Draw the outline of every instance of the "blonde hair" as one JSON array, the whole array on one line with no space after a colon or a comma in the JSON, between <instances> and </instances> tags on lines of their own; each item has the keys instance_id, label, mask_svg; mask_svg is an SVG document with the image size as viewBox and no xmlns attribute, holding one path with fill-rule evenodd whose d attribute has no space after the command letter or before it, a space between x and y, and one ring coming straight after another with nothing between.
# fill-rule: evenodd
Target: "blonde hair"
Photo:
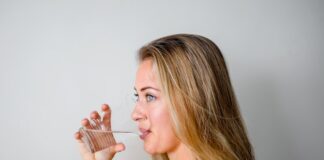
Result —
<instances>
[{"instance_id":1,"label":"blonde hair","mask_svg":"<svg viewBox=\"0 0 324 160\"><path fill-rule=\"evenodd\" d=\"M249 141L234 93L224 59L218 47L210 40L204 37L198 35L184 34L177 34L161 38L153 41L140 49L138 56L140 62L147 58L151 58L158 73L160 83L163 91L169 104L169 108L173 129L179 140L185 144L199 160L254 160L254 156L252 146ZM153 155L153 159L168 159L166 154Z\"/></svg>"}]
</instances>

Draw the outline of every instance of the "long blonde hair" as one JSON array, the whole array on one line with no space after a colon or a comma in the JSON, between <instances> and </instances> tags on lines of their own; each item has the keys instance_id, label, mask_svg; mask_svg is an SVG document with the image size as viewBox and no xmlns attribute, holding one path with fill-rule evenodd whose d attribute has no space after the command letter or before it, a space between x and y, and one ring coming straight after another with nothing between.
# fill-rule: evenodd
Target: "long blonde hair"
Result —
<instances>
[{"instance_id":1,"label":"long blonde hair","mask_svg":"<svg viewBox=\"0 0 324 160\"><path fill-rule=\"evenodd\" d=\"M187 34L177 34L164 37L153 41L140 49L138 56L140 62L147 58L151 58L157 70L162 89L169 104L173 130L180 141L184 143L193 153L198 160L254 160L254 156L252 146L249 141L239 109L230 80L229 74L223 57L218 47L210 40L202 36ZM166 154L153 155L153 159L168 159Z\"/></svg>"}]
</instances>

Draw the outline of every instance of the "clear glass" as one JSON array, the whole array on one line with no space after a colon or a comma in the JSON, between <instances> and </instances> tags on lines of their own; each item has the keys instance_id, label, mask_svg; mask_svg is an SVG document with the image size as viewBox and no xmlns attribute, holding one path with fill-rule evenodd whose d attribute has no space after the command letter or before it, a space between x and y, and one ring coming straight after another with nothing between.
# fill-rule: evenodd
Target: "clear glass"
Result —
<instances>
[{"instance_id":1,"label":"clear glass","mask_svg":"<svg viewBox=\"0 0 324 160\"><path fill-rule=\"evenodd\" d=\"M81 140L85 143L87 147L90 152L94 153L98 151L102 150L116 144L116 138L115 140L116 134L131 134L138 135L137 133L128 131L111 131L107 130L91 129L87 129L83 127L79 129L79 131L82 136Z\"/></svg>"},{"instance_id":2,"label":"clear glass","mask_svg":"<svg viewBox=\"0 0 324 160\"><path fill-rule=\"evenodd\" d=\"M83 127L82 126L79 130L80 135L81 133L81 139L86 145L89 151L93 153L104 149L116 144L116 139L117 135L124 134L128 134L139 135L139 134L134 132L128 131L114 131L110 130L110 127L106 128L101 122L97 120L89 119L91 129Z\"/></svg>"}]
</instances>

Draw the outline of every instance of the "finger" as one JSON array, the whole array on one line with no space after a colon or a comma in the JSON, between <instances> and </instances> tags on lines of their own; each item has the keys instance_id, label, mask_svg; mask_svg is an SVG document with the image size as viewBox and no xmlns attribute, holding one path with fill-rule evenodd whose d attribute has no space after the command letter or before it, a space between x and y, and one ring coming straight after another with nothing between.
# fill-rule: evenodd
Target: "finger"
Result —
<instances>
[{"instance_id":1,"label":"finger","mask_svg":"<svg viewBox=\"0 0 324 160\"><path fill-rule=\"evenodd\" d=\"M107 104L102 104L101 108L103 112L108 111L106 110L110 110L110 106Z\"/></svg>"},{"instance_id":2,"label":"finger","mask_svg":"<svg viewBox=\"0 0 324 160\"><path fill-rule=\"evenodd\" d=\"M92 119L96 119L100 120L101 118L98 112L97 111L93 111L90 115L91 120Z\"/></svg>"},{"instance_id":3,"label":"finger","mask_svg":"<svg viewBox=\"0 0 324 160\"><path fill-rule=\"evenodd\" d=\"M99 160L99 159L101 160L106 159L104 160L112 159L117 152L121 152L121 151L125 150L125 148L124 144L120 144L122 143L118 144L117 144L109 147L100 151L96 152L95 153L95 159Z\"/></svg>"},{"instance_id":4,"label":"finger","mask_svg":"<svg viewBox=\"0 0 324 160\"><path fill-rule=\"evenodd\" d=\"M102 121L103 124L106 129L111 129L111 111L110 107L106 104L103 104L102 107L102 111L104 112L103 116Z\"/></svg>"},{"instance_id":5,"label":"finger","mask_svg":"<svg viewBox=\"0 0 324 160\"><path fill-rule=\"evenodd\" d=\"M98 112L97 111L93 111L90 115L91 120L90 125L93 125L91 126L95 129L101 129L101 118Z\"/></svg>"},{"instance_id":6,"label":"finger","mask_svg":"<svg viewBox=\"0 0 324 160\"><path fill-rule=\"evenodd\" d=\"M111 152L116 153L116 152L120 152L125 150L125 145L122 143L117 143L117 144L110 147Z\"/></svg>"},{"instance_id":7,"label":"finger","mask_svg":"<svg viewBox=\"0 0 324 160\"><path fill-rule=\"evenodd\" d=\"M118 152L124 151L125 149L125 145L121 143L118 143L118 144L111 146L105 149L95 153L96 154L96 158L100 157L98 156L98 152L99 153L105 152L107 157L112 157Z\"/></svg>"},{"instance_id":8,"label":"finger","mask_svg":"<svg viewBox=\"0 0 324 160\"><path fill-rule=\"evenodd\" d=\"M94 128L90 125L90 121L86 118L85 118L81 121L81 125L85 127L87 129L92 129Z\"/></svg>"},{"instance_id":9,"label":"finger","mask_svg":"<svg viewBox=\"0 0 324 160\"><path fill-rule=\"evenodd\" d=\"M74 137L77 141L81 140L82 136L80 132L76 132L74 135Z\"/></svg>"}]
</instances>

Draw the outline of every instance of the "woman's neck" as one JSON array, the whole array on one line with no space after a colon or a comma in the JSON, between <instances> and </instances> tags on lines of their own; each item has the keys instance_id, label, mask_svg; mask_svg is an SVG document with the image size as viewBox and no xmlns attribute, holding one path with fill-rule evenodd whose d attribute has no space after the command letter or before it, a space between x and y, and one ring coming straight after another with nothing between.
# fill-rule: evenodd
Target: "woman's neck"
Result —
<instances>
[{"instance_id":1,"label":"woman's neck","mask_svg":"<svg viewBox=\"0 0 324 160\"><path fill-rule=\"evenodd\" d=\"M167 153L169 159L172 160L193 160L195 159L193 155L192 151L190 151L188 147L185 144L181 143L180 142L179 146L178 146L173 150Z\"/></svg>"}]
</instances>

